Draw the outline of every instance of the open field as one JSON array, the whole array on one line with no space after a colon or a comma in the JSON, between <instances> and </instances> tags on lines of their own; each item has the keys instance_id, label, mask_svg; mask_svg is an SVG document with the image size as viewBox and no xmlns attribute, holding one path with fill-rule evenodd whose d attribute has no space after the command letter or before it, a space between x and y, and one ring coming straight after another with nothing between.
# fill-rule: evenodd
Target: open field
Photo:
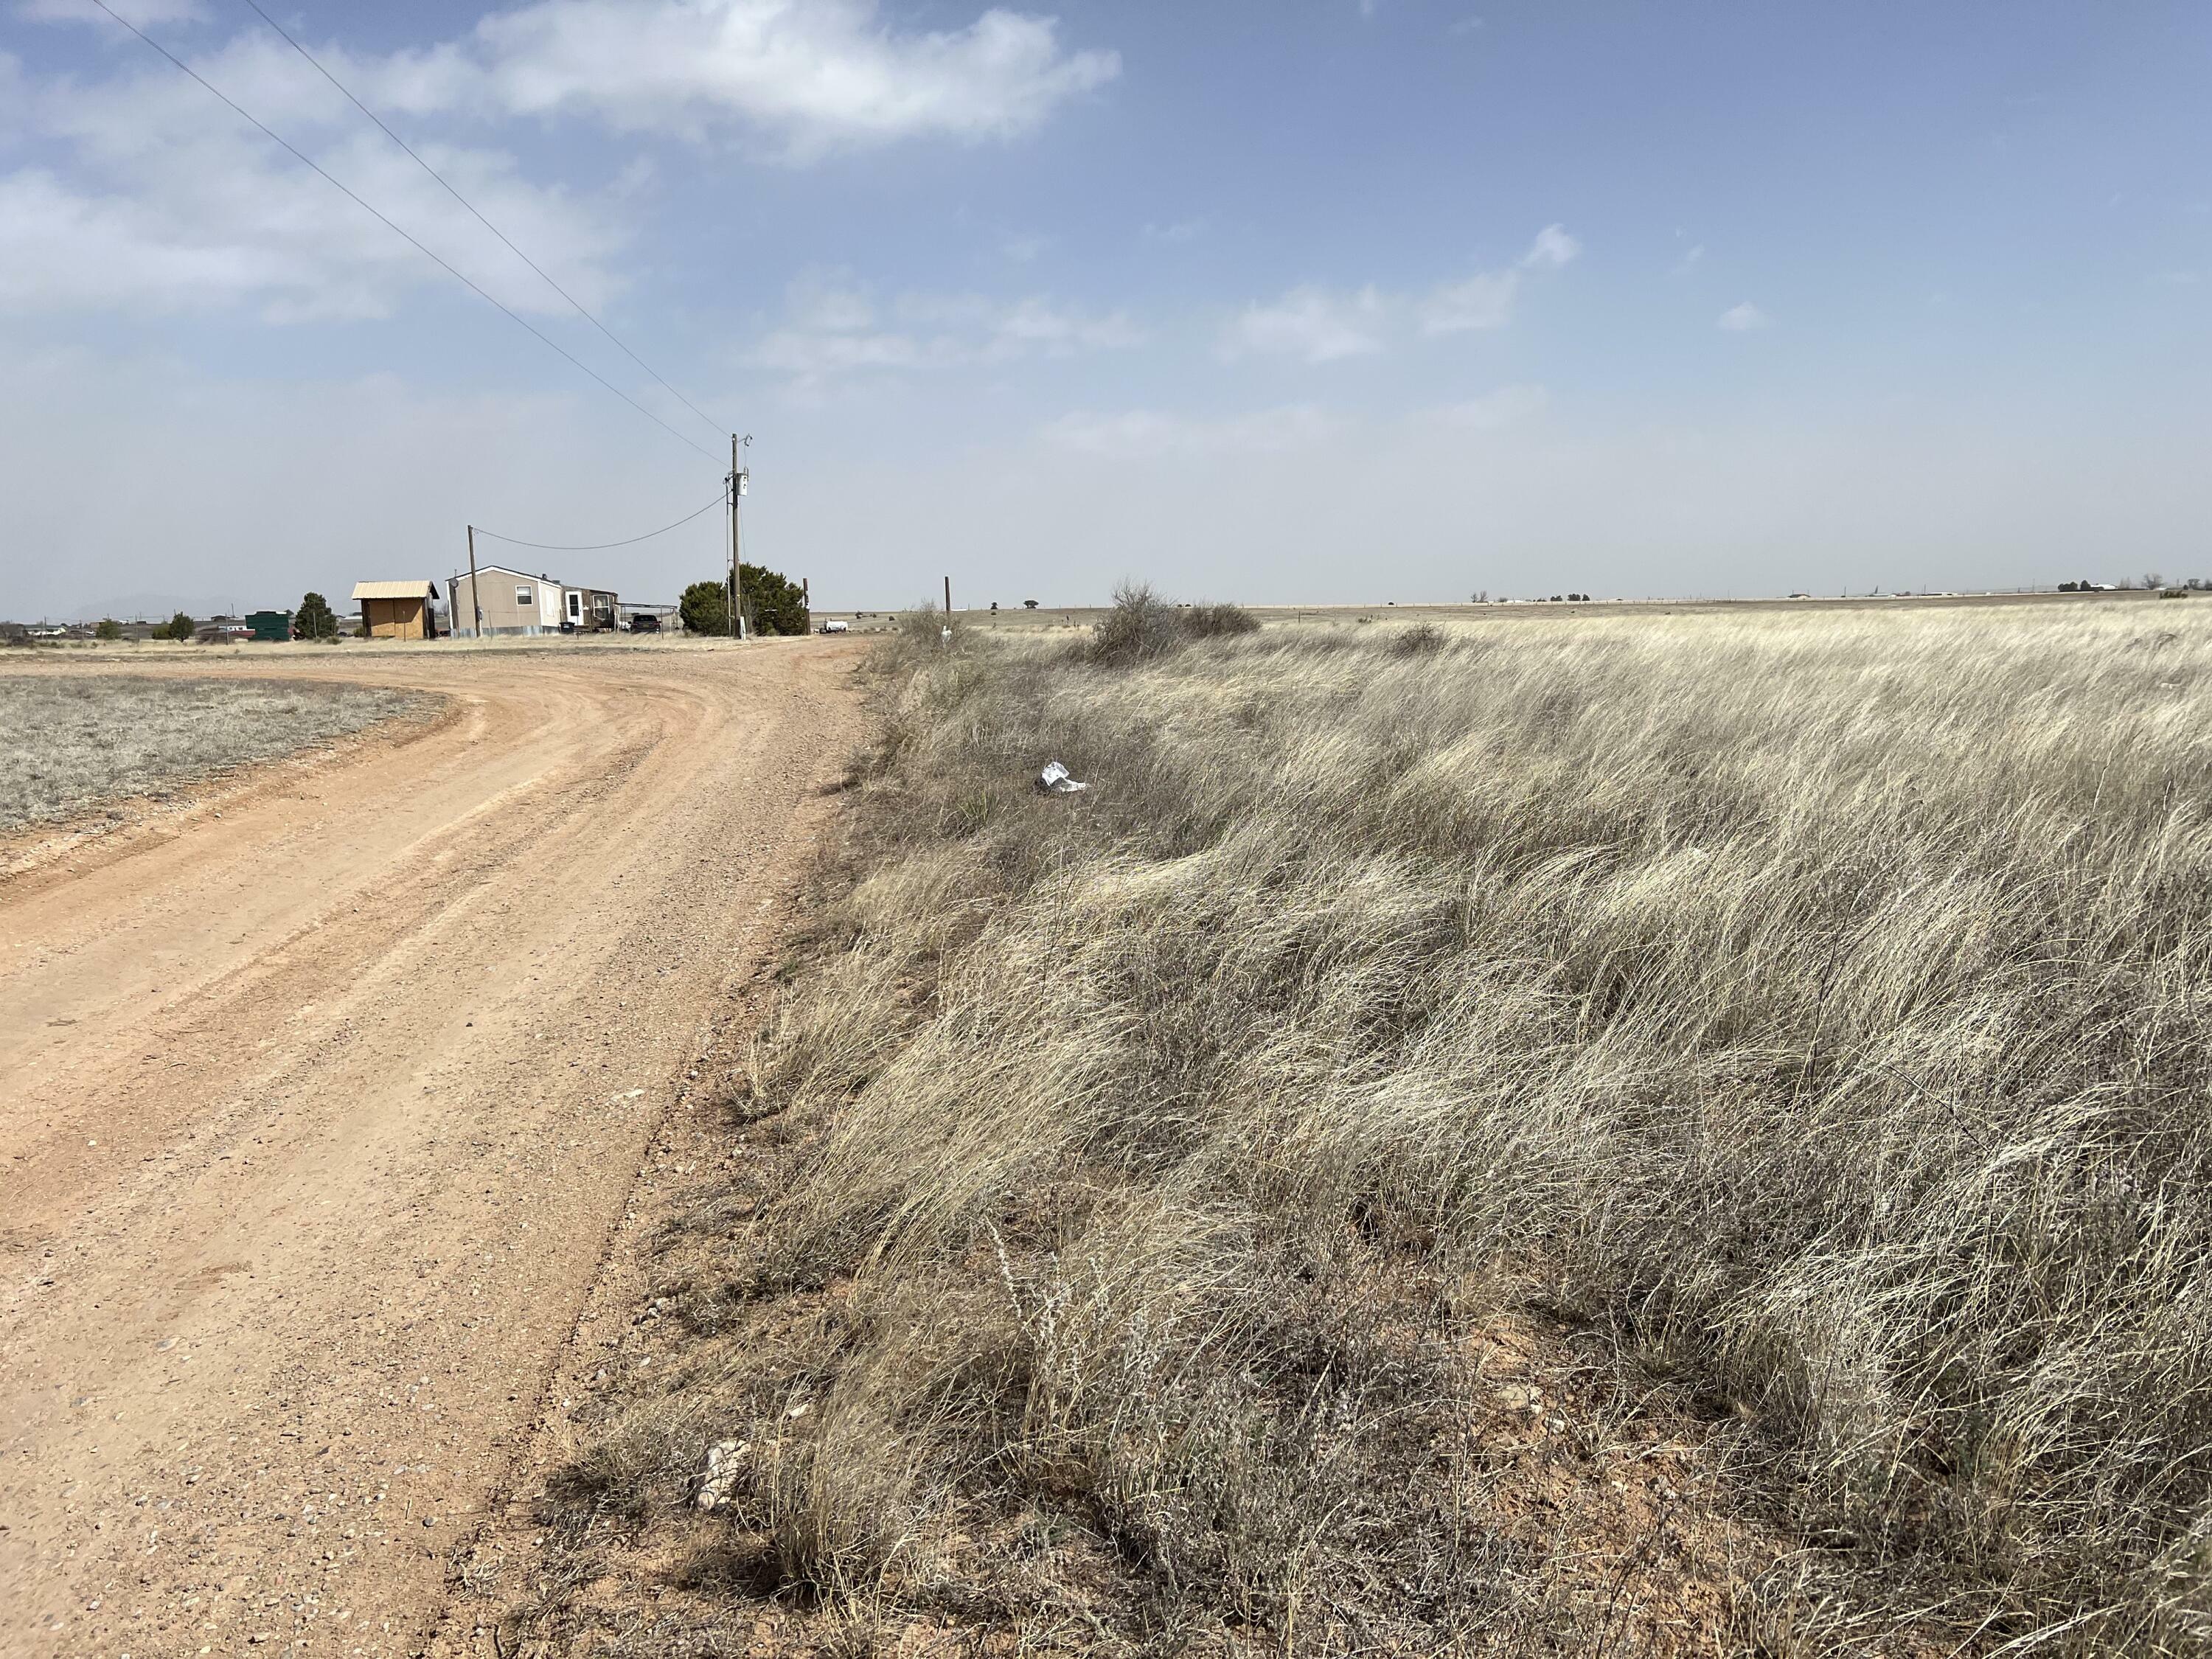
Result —
<instances>
[{"instance_id":1,"label":"open field","mask_svg":"<svg viewBox=\"0 0 2212 1659\"><path fill-rule=\"evenodd\" d=\"M9 737L0 749L0 832L84 811L110 799L168 788L234 767L276 758L393 717L424 711L434 700L394 689L281 680L173 680L111 673L0 677L0 726Z\"/></svg>"},{"instance_id":2,"label":"open field","mask_svg":"<svg viewBox=\"0 0 2212 1659\"><path fill-rule=\"evenodd\" d=\"M490 1537L481 1616L560 1652L994 1650L1741 1653L2202 1652L2212 1639L2212 607L2113 605L1601 618L1571 628L1270 629L1113 670L1073 661L1066 641L968 641L882 663L886 727L816 931L722 1079L727 1115L663 1139L671 1229L614 1304L575 1460L546 1487L539 1531ZM1051 757L1093 787L1063 799L1030 786Z\"/></svg>"},{"instance_id":3,"label":"open field","mask_svg":"<svg viewBox=\"0 0 2212 1659\"><path fill-rule=\"evenodd\" d=\"M1265 625L1357 627L1431 622L1437 624L1584 619L1608 616L1646 618L1686 614L1769 615L1790 612L1820 613L2054 606L2086 609L2155 600L2159 593L2140 589L2096 593L2022 592L1712 599L1602 599L1583 603L1495 600L1482 604L1394 604L1309 605L1255 605L1246 608ZM955 611L972 626L985 633L1080 632L1094 627L1107 613L1108 607L1042 606L1033 611L1017 607L994 613L985 609ZM881 635L897 631L900 613L893 611L816 611L816 620L845 619L854 633Z\"/></svg>"},{"instance_id":4,"label":"open field","mask_svg":"<svg viewBox=\"0 0 2212 1659\"><path fill-rule=\"evenodd\" d=\"M442 699L446 713L236 778L132 836L88 840L55 830L56 851L0 884L0 1654L21 1656L272 1653L412 1656L444 1638L459 1560L564 1408L552 1388L583 1306L641 1185L641 1154L662 1118L681 1114L691 1064L773 935L782 888L812 861L823 779L860 733L844 647L794 641L742 649L292 652L186 652L142 660L149 699L214 672L279 680L307 708L340 680L393 699ZM0 661L0 696L72 700L75 660L40 653ZM484 1651L464 1626L455 1651Z\"/></svg>"}]
</instances>

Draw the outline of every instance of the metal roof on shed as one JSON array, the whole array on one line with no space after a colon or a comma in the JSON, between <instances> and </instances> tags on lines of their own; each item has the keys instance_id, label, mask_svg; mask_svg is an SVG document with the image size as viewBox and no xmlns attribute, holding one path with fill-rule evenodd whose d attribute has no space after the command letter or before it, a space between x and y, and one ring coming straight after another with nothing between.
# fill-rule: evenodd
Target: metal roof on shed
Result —
<instances>
[{"instance_id":1,"label":"metal roof on shed","mask_svg":"<svg viewBox=\"0 0 2212 1659\"><path fill-rule=\"evenodd\" d=\"M416 599L435 599L436 583L425 579L415 580L367 580L357 582L350 595L353 600Z\"/></svg>"}]
</instances>

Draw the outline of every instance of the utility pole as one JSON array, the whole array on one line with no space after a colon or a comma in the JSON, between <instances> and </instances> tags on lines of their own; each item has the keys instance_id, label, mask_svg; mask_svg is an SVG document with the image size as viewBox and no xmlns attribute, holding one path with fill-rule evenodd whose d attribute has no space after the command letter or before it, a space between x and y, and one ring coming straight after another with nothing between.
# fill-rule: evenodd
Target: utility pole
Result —
<instances>
[{"instance_id":1,"label":"utility pole","mask_svg":"<svg viewBox=\"0 0 2212 1659\"><path fill-rule=\"evenodd\" d=\"M474 640L480 644L483 636L483 616L473 542L473 526L466 526L472 603L474 616Z\"/></svg>"},{"instance_id":2,"label":"utility pole","mask_svg":"<svg viewBox=\"0 0 2212 1659\"><path fill-rule=\"evenodd\" d=\"M944 611L946 623L948 626L951 611L949 574L944 578Z\"/></svg>"},{"instance_id":3,"label":"utility pole","mask_svg":"<svg viewBox=\"0 0 2212 1659\"><path fill-rule=\"evenodd\" d=\"M740 447L751 442L750 434L741 438L732 434L732 464L729 481L730 526L729 637L742 639L746 636L742 615L741 532L738 501L746 492L748 472L741 463Z\"/></svg>"}]
</instances>

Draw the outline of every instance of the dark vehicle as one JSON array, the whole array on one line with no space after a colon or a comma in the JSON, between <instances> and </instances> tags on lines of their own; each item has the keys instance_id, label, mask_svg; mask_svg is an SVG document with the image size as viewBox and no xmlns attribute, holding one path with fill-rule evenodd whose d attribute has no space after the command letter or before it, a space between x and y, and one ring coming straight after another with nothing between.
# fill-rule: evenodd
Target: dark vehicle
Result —
<instances>
[{"instance_id":1,"label":"dark vehicle","mask_svg":"<svg viewBox=\"0 0 2212 1659\"><path fill-rule=\"evenodd\" d=\"M635 613L629 618L629 629L635 634L661 632L661 618L654 614Z\"/></svg>"}]
</instances>

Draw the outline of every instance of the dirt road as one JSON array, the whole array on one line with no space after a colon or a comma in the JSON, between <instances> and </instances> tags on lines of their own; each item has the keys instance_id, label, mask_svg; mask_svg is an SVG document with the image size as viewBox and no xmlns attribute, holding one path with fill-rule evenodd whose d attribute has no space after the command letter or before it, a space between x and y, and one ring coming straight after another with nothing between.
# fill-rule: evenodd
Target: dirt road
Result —
<instances>
[{"instance_id":1,"label":"dirt road","mask_svg":"<svg viewBox=\"0 0 2212 1659\"><path fill-rule=\"evenodd\" d=\"M793 641L743 648L431 650L252 660L251 669L423 687L452 699L445 720L403 741L370 740L319 766L284 765L121 853L83 854L0 883L0 1655L415 1654L438 1634L457 1547L500 1492L546 1400L646 1144L723 997L770 936L769 902L826 816L820 789L859 734L848 646Z\"/></svg>"}]
</instances>

